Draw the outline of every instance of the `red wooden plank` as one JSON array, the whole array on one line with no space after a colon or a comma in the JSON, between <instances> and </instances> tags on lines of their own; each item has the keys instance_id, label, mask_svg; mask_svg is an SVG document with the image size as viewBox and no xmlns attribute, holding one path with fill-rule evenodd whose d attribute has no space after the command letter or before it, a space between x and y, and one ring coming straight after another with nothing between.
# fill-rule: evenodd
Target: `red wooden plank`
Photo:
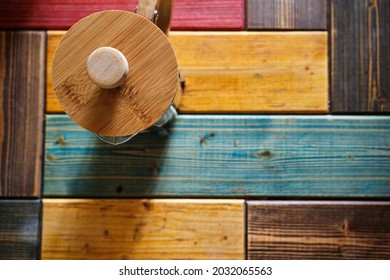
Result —
<instances>
[{"instance_id":1,"label":"red wooden plank","mask_svg":"<svg viewBox=\"0 0 390 280\"><path fill-rule=\"evenodd\" d=\"M0 29L67 29L82 18L92 13L104 10L118 9L123 10L134 11L135 7L138 2L137 0L39 0L32 1L18 0L2 0L0 3ZM188 0L175 0L174 6L172 26L172 30L243 30L244 26L244 0L200 0L196 1Z\"/></svg>"},{"instance_id":2,"label":"red wooden plank","mask_svg":"<svg viewBox=\"0 0 390 280\"><path fill-rule=\"evenodd\" d=\"M82 18L92 13L104 10L115 9L134 11L137 2L137 0L56 0L36 0L32 1L20 0L4 0L0 2L0 28L7 29L67 29Z\"/></svg>"},{"instance_id":3,"label":"red wooden plank","mask_svg":"<svg viewBox=\"0 0 390 280\"><path fill-rule=\"evenodd\" d=\"M172 26L172 30L244 30L244 17L245 11L244 7L245 5L244 0L196 0L198 1L190 0L174 0L174 6Z\"/></svg>"}]
</instances>

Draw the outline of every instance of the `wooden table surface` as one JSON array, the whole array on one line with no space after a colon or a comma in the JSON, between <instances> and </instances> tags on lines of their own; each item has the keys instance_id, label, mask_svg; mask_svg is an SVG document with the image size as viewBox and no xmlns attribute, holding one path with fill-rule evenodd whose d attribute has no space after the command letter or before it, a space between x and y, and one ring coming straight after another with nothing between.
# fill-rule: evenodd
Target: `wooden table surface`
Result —
<instances>
[{"instance_id":1,"label":"wooden table surface","mask_svg":"<svg viewBox=\"0 0 390 280\"><path fill-rule=\"evenodd\" d=\"M179 115L163 134L155 132L142 133L124 145L110 146L77 125L64 113L53 92L51 71L54 51L67 29L81 18L98 11L114 9L133 11L137 1L69 0L10 1L0 2L0 156L0 259L390 259L390 67L390 2L386 0L273 0L175 1L172 26L169 38L176 53L185 85L181 100L177 101Z\"/></svg>"}]
</instances>

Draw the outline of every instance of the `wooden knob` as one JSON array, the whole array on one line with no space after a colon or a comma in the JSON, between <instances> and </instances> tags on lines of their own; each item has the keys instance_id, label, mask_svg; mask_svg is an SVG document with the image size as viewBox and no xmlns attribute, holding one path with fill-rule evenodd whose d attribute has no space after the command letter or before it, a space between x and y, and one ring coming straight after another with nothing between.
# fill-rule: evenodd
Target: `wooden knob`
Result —
<instances>
[{"instance_id":1,"label":"wooden knob","mask_svg":"<svg viewBox=\"0 0 390 280\"><path fill-rule=\"evenodd\" d=\"M90 79L99 87L108 89L117 87L123 84L129 72L129 68L128 63L124 55L118 50L114 48L110 47L101 47L92 52L88 58L87 63L87 72Z\"/></svg>"}]
</instances>

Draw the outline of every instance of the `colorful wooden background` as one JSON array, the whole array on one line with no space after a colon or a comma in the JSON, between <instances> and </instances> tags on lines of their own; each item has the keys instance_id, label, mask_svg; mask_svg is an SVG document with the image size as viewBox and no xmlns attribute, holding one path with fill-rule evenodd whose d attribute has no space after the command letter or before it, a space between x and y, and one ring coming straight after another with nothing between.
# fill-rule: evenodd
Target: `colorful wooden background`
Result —
<instances>
[{"instance_id":1,"label":"colorful wooden background","mask_svg":"<svg viewBox=\"0 0 390 280\"><path fill-rule=\"evenodd\" d=\"M137 0L41 0L37 1L7 0L0 3L0 136L0 259L383 259L390 259L390 4L387 0L246 0L200 1L176 0L170 39L177 54L181 72L186 82L177 120L167 130L167 135L145 132L122 146L111 146L100 141L92 134L80 128L65 115L55 97L51 83L51 70L54 51L65 31L78 20L93 12L109 9L134 10Z\"/></svg>"}]
</instances>

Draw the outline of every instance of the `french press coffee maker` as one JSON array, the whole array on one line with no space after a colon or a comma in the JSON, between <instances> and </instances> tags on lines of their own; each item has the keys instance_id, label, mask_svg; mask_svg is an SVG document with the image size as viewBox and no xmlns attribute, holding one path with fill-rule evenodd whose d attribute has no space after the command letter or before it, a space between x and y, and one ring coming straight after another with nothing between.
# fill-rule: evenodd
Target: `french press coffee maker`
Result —
<instances>
[{"instance_id":1,"label":"french press coffee maker","mask_svg":"<svg viewBox=\"0 0 390 280\"><path fill-rule=\"evenodd\" d=\"M98 12L82 19L70 28L61 41L55 53L53 64L53 85L55 93L65 112L77 123L82 127L94 133L101 139L112 144L120 144L127 141L137 134L154 126L161 126L173 118L176 113L173 103L179 84L179 76L178 65L175 53L167 37L172 9L171 1L161 0L140 0L135 13L124 11L114 10Z\"/></svg>"}]
</instances>

